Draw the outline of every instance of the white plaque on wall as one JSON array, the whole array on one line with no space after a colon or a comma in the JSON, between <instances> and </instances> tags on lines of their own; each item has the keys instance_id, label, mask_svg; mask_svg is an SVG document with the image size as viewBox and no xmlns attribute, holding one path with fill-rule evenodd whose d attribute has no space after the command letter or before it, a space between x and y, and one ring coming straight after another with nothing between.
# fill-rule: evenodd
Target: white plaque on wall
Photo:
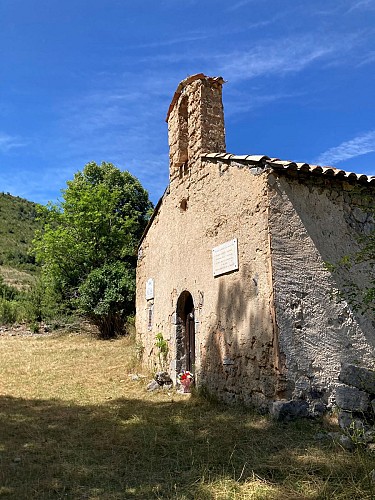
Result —
<instances>
[{"instance_id":1,"label":"white plaque on wall","mask_svg":"<svg viewBox=\"0 0 375 500\"><path fill-rule=\"evenodd\" d=\"M212 249L212 255L213 273L214 277L236 270L238 270L238 242L236 238L235 238L216 247Z\"/></svg>"},{"instance_id":2,"label":"white plaque on wall","mask_svg":"<svg viewBox=\"0 0 375 500\"><path fill-rule=\"evenodd\" d=\"M151 278L149 278L146 283L146 300L149 300L154 298L154 280Z\"/></svg>"}]
</instances>

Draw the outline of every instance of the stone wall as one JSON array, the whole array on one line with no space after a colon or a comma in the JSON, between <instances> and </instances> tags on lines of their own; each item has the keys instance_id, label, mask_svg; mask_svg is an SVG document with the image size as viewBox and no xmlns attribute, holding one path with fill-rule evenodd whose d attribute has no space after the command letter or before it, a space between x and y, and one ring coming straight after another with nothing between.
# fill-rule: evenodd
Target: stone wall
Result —
<instances>
[{"instance_id":1,"label":"stone wall","mask_svg":"<svg viewBox=\"0 0 375 500\"><path fill-rule=\"evenodd\" d=\"M347 283L353 282L361 287L368 277L368 269L355 267L350 269L341 268L333 274L329 272L325 263L335 264L344 256L357 251L356 235L369 232L374 226L368 207L369 199L373 200L373 194L360 185L316 176L277 176L273 173L269 176L270 202L270 225L272 245L272 262L277 324L279 329L280 347L286 381L284 397L304 397L308 399L321 398L328 402L333 393L342 363L351 363L373 367L375 358L375 334L373 318L353 311L346 298Z\"/></svg>"},{"instance_id":2,"label":"stone wall","mask_svg":"<svg viewBox=\"0 0 375 500\"><path fill-rule=\"evenodd\" d=\"M176 373L176 339L178 327L176 319L177 300L185 290L192 294L195 310L196 350L196 379L198 383L228 402L239 401L258 404L276 397L278 369L277 340L274 336L273 305L270 265L266 174L254 175L249 168L212 162L203 162L178 182L172 183L140 247L137 274L137 332L145 348L145 361L156 361L155 335L160 331L170 344L168 368L173 377ZM212 248L234 238L238 239L239 270L214 278L212 268ZM147 301L145 297L146 282L150 277L154 279L155 299ZM148 313L151 305L153 318L149 330L147 329Z\"/></svg>"}]
</instances>

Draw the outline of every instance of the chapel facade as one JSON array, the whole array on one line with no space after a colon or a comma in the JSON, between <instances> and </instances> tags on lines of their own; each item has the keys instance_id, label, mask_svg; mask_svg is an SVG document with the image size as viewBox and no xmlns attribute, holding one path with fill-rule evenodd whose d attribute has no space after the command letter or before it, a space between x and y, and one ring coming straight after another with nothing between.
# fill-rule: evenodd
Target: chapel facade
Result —
<instances>
[{"instance_id":1,"label":"chapel facade","mask_svg":"<svg viewBox=\"0 0 375 500\"><path fill-rule=\"evenodd\" d=\"M341 268L334 272L327 263L334 263L358 250L357 236L374 230L373 210L375 178L326 167L286 161L262 155L233 155L226 152L222 93L223 79L198 74L181 81L174 95L167 116L170 158L168 187L157 205L139 245L137 272L136 324L138 337L144 348L144 362L155 369L165 368L174 379L181 370L192 370L197 385L225 401L261 406L282 398L292 398L301 393L328 401L334 393L342 363L353 363L374 368L375 352L375 328L373 318L368 314L354 311L346 299L347 284L361 286L367 282L369 270L365 267ZM168 342L167 366L161 367L155 340L158 333Z\"/></svg>"}]
</instances>

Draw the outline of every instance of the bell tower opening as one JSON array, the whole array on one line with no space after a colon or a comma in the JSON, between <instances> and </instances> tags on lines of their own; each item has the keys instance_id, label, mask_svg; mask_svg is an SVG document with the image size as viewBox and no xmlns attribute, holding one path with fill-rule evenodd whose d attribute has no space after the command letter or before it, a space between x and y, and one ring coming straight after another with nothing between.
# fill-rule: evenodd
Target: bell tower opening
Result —
<instances>
[{"instance_id":1,"label":"bell tower opening","mask_svg":"<svg viewBox=\"0 0 375 500\"><path fill-rule=\"evenodd\" d=\"M181 181L195 168L199 168L201 155L205 153L222 153L226 151L225 140L224 116L222 100L222 87L224 80L220 77L208 77L201 73L188 77L179 84L169 107L167 116L170 165L170 183L176 179Z\"/></svg>"}]
</instances>

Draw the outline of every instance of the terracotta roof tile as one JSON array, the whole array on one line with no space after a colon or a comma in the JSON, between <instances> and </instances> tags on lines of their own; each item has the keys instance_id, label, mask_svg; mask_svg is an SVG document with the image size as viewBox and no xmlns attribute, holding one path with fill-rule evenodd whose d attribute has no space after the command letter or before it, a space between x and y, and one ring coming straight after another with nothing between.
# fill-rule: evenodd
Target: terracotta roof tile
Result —
<instances>
[{"instance_id":1,"label":"terracotta roof tile","mask_svg":"<svg viewBox=\"0 0 375 500\"><path fill-rule=\"evenodd\" d=\"M247 158L249 161L256 162L260 162L262 163L268 160L269 160L269 158L268 156L260 155L248 155Z\"/></svg>"},{"instance_id":2,"label":"terracotta roof tile","mask_svg":"<svg viewBox=\"0 0 375 500\"><path fill-rule=\"evenodd\" d=\"M278 158L273 158L263 155L236 155L225 153L208 153L202 155L202 159L220 159L228 161L240 162L252 164L259 164L259 166L265 168L270 167L278 171L290 171L310 173L316 175L323 175L329 177L334 177L342 179L375 185L375 176L360 174L353 172L349 172L330 166L326 166L314 165L306 163L297 162L293 162L289 160L281 160Z\"/></svg>"},{"instance_id":3,"label":"terracotta roof tile","mask_svg":"<svg viewBox=\"0 0 375 500\"><path fill-rule=\"evenodd\" d=\"M247 159L249 155L236 155L233 157L232 158L236 160L243 161Z\"/></svg>"}]
</instances>

